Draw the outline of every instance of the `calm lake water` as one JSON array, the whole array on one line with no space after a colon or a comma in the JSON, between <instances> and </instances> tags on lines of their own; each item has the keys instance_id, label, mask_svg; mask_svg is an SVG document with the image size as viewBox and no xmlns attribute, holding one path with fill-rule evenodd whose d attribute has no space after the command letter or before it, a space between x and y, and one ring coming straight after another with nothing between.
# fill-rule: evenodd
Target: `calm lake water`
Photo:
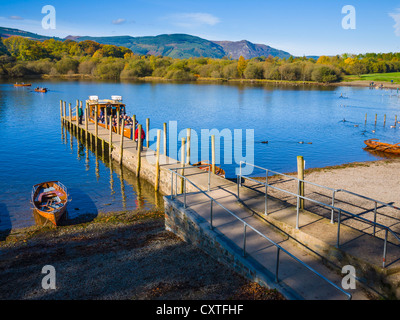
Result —
<instances>
[{"instance_id":1,"label":"calm lake water","mask_svg":"<svg viewBox=\"0 0 400 320\"><path fill-rule=\"evenodd\" d=\"M201 129L233 130L242 128L245 143L245 129L254 129L254 164L282 172L292 172L297 170L297 155L305 156L306 168L329 166L357 161L369 161L382 159L382 155L374 154L364 150L364 140L374 138L393 143L399 142L400 128L390 128L394 123L395 115L400 115L400 97L395 90L372 90L368 88L255 85L238 85L170 83L118 83L87 81L52 81L34 80L32 88L14 88L11 82L0 82L0 230L29 226L35 223L29 201L32 185L47 180L60 180L68 187L72 200L69 206L69 218L74 218L84 213L96 214L102 211L133 209L137 207L152 208L163 203L161 197L153 192L153 187L144 181L139 181L129 172L98 158L60 127L59 100L65 100L74 106L76 99L84 101L91 95L97 95L102 99L121 94L129 115L136 114L140 123L144 124L147 117L151 119L151 128L161 128L164 122L176 121L178 133L190 127L200 136ZM228 177L235 178L236 163L221 163ZM32 92L35 86L49 87L50 91L44 94ZM192 161L201 159L199 154L192 155ZM387 124L383 126L383 115L387 114ZM378 124L374 125L375 114L378 114ZM363 124L367 112L369 122ZM246 156L245 144L241 153Z\"/></svg>"}]
</instances>

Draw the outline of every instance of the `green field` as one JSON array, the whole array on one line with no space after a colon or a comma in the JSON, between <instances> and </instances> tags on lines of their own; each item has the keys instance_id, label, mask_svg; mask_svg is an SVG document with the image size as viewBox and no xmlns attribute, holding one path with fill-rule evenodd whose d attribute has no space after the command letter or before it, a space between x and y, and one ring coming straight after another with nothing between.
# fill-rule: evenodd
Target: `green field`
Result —
<instances>
[{"instance_id":1,"label":"green field","mask_svg":"<svg viewBox=\"0 0 400 320\"><path fill-rule=\"evenodd\" d=\"M384 82L388 82L390 83L393 79L393 83L400 84L400 72L396 72L394 73L386 73L370 74L366 74L358 76L354 75L345 76L343 77L343 81L365 81Z\"/></svg>"}]
</instances>

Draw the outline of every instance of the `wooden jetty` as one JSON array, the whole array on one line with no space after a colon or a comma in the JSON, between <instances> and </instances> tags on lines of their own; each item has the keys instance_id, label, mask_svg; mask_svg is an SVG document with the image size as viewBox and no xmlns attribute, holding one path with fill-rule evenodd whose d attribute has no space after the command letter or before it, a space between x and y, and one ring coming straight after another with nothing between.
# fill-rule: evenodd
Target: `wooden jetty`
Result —
<instances>
[{"instance_id":1,"label":"wooden jetty","mask_svg":"<svg viewBox=\"0 0 400 320\"><path fill-rule=\"evenodd\" d=\"M60 101L60 115L62 125L74 133L77 138L91 145L97 154L101 155L105 155L123 165L138 176L148 181L154 185L156 191L160 191L163 194L170 194L171 185L180 185L180 181L171 181L171 174L168 169L184 166L191 167L189 164L185 164L186 160L190 157L190 148L187 149L188 154L183 155L182 162L167 156L167 127L165 122L163 126L163 130L158 130L157 150L153 150L148 147L148 142L147 138L150 130L150 120L146 119L145 125L139 123L135 127L136 116L132 114L133 126L125 126L125 121L117 122L116 126L112 119L116 116L117 120L122 115L126 114L125 104L122 101L122 97L118 96L114 96L110 99L99 100L97 96L91 96L85 103L84 107L82 101L76 100L75 108L68 102L68 109L66 101ZM140 131L142 126L146 132L146 141L144 145L139 136L138 142L134 140L134 134L136 127ZM193 167L191 172L204 173L203 180L207 181L209 174L203 170ZM81 108L83 116L79 124L79 108ZM212 152L212 159L215 159L215 143ZM212 173L217 173L215 163L214 162ZM100 116L104 116L104 122L98 120ZM164 150L162 155L159 149L163 146ZM186 190L190 191L191 187L188 185ZM210 140L213 141L213 135Z\"/></svg>"}]
</instances>

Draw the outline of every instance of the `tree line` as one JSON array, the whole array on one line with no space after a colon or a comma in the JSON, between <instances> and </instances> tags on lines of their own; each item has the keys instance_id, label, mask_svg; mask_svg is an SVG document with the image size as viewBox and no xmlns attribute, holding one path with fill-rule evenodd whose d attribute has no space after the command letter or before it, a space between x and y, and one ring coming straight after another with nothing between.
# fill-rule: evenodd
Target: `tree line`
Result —
<instances>
[{"instance_id":1,"label":"tree line","mask_svg":"<svg viewBox=\"0 0 400 320\"><path fill-rule=\"evenodd\" d=\"M54 76L78 74L101 79L138 79L146 77L152 77L182 81L195 80L201 78L224 79L262 79L280 81L311 81L325 83L341 81L343 75L358 75L372 73L400 72L400 53L372 53L356 55L347 54L332 56L322 56L317 59L303 57L277 58L272 56L254 58L247 60L241 57L236 61L228 58L216 59L202 57L182 59L151 55L139 55L124 47L102 44L89 40L78 42L70 40L60 41L53 39L42 41L37 41L21 37L14 36L0 41L0 78L16 78L45 75Z\"/></svg>"}]
</instances>

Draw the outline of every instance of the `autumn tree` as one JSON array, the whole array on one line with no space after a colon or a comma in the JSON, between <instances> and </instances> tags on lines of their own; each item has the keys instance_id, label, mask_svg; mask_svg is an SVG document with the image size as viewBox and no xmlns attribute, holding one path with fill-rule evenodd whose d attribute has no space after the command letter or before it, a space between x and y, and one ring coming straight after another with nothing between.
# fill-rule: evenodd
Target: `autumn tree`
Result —
<instances>
[{"instance_id":1,"label":"autumn tree","mask_svg":"<svg viewBox=\"0 0 400 320\"><path fill-rule=\"evenodd\" d=\"M237 68L239 76L242 78L243 78L244 72L247 66L247 62L242 55L241 57L240 55L238 62Z\"/></svg>"}]
</instances>

